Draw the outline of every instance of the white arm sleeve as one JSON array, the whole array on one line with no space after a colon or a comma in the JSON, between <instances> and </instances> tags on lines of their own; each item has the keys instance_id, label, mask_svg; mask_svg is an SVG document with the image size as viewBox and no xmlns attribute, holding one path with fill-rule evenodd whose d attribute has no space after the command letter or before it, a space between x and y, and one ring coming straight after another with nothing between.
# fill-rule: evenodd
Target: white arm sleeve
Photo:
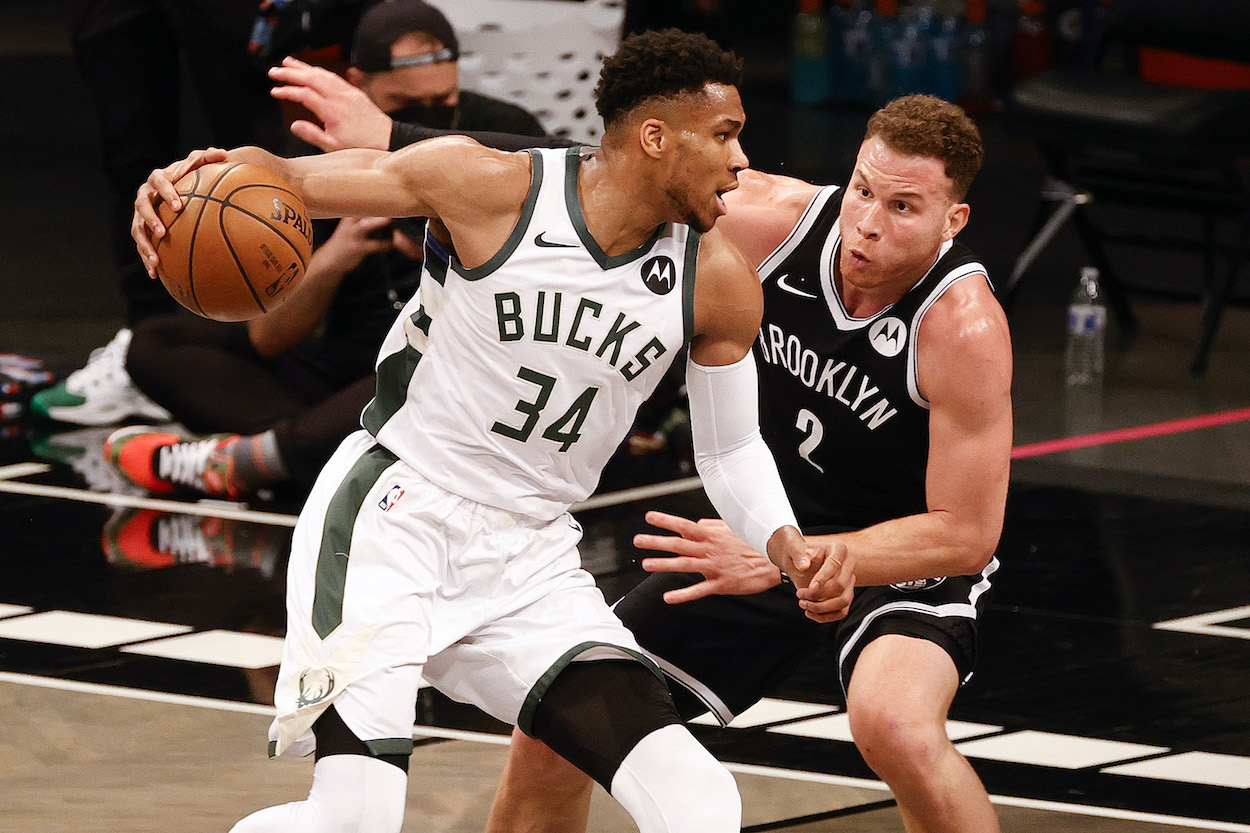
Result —
<instances>
[{"instance_id":1,"label":"white arm sleeve","mask_svg":"<svg viewBox=\"0 0 1250 833\"><path fill-rule=\"evenodd\" d=\"M776 530L784 526L798 526L773 458L759 431L758 376L753 354L749 354L732 365L704 367L689 359L687 363L687 388L690 404L691 428L695 463L706 493L724 522L751 547L765 555L768 540Z\"/></svg>"}]
</instances>

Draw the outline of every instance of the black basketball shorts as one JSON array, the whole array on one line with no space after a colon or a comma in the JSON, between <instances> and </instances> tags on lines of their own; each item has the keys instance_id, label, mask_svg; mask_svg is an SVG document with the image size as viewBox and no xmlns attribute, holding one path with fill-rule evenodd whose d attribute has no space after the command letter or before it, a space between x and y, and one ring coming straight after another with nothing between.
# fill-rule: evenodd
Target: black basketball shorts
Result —
<instances>
[{"instance_id":1,"label":"black basketball shorts","mask_svg":"<svg viewBox=\"0 0 1250 833\"><path fill-rule=\"evenodd\" d=\"M700 575L659 573L649 576L616 604L614 610L668 677L686 720L708 709L724 724L769 693L801 664L818 653L835 663L844 695L858 655L869 642L883 634L899 634L925 639L939 645L951 656L963 683L970 679L975 661L976 624L998 563L995 559L982 574L929 580L890 586L858 588L846 619L822 625L807 618L797 604L793 587L784 584L765 592L748 596L715 596L674 606L663 601L664 592L698 582ZM693 703L684 693L689 692L699 703Z\"/></svg>"}]
</instances>

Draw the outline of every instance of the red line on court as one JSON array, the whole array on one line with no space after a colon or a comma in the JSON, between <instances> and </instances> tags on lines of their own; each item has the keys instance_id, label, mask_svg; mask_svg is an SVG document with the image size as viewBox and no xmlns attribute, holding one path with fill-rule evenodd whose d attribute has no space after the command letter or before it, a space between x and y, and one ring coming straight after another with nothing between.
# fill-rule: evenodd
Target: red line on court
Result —
<instances>
[{"instance_id":1,"label":"red line on court","mask_svg":"<svg viewBox=\"0 0 1250 833\"><path fill-rule=\"evenodd\" d=\"M1147 425L1062 438L1015 447L1010 454L1012 459L1026 458L1076 449L1173 434L1237 422L1250 420L1250 407L1168 421Z\"/></svg>"}]
</instances>

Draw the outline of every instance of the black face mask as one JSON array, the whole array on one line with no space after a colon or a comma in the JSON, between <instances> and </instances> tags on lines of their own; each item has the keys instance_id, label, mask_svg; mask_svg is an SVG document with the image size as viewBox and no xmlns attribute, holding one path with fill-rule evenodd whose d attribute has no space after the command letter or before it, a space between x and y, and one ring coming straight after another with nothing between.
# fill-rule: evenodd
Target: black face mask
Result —
<instances>
[{"instance_id":1,"label":"black face mask","mask_svg":"<svg viewBox=\"0 0 1250 833\"><path fill-rule=\"evenodd\" d=\"M456 122L457 106L434 105L432 106L409 106L387 114L395 121L418 124L426 127L440 129L451 129Z\"/></svg>"}]
</instances>

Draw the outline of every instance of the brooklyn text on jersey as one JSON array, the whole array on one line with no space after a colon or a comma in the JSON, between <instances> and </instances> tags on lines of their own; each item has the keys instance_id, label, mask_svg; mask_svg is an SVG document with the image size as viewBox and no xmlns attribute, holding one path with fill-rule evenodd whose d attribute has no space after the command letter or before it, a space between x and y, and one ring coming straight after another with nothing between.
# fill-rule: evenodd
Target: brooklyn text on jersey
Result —
<instances>
[{"instance_id":1,"label":"brooklyn text on jersey","mask_svg":"<svg viewBox=\"0 0 1250 833\"><path fill-rule=\"evenodd\" d=\"M766 362L784 368L809 389L827 396L847 406L873 431L896 414L897 410L864 373L854 365L828 357L822 358L814 351L805 347L797 335L787 335L777 324L769 324L761 332L758 341L761 355Z\"/></svg>"}]
</instances>

